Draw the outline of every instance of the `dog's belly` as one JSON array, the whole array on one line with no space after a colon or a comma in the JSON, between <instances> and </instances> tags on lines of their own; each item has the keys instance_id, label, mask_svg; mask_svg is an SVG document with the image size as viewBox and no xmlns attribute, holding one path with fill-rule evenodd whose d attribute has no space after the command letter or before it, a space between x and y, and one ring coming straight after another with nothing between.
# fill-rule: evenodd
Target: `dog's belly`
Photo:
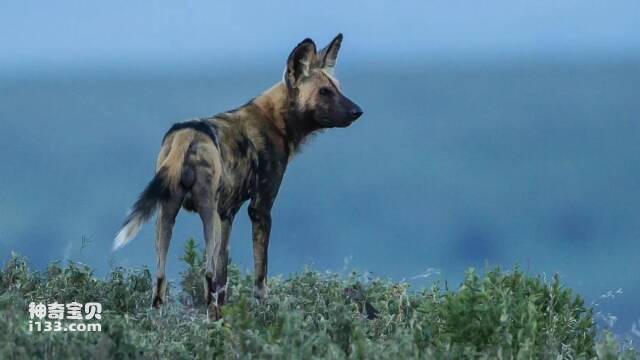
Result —
<instances>
[{"instance_id":1,"label":"dog's belly","mask_svg":"<svg viewBox=\"0 0 640 360\"><path fill-rule=\"evenodd\" d=\"M251 197L255 184L255 175L252 163L250 159L242 158L236 158L224 163L224 173L222 179L222 186L219 201L219 211L221 215L229 215L233 216L242 205L246 201Z\"/></svg>"}]
</instances>

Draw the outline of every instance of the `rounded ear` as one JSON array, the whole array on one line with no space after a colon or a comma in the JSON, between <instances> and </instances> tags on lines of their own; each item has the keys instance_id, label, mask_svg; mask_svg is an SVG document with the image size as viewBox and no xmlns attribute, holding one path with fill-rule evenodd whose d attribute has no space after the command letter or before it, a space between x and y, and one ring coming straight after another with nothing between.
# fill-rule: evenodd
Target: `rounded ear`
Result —
<instances>
[{"instance_id":1,"label":"rounded ear","mask_svg":"<svg viewBox=\"0 0 640 360\"><path fill-rule=\"evenodd\" d=\"M340 32L329 44L318 53L318 60L319 66L328 70L332 71L336 64L336 61L343 37L343 36Z\"/></svg>"},{"instance_id":2,"label":"rounded ear","mask_svg":"<svg viewBox=\"0 0 640 360\"><path fill-rule=\"evenodd\" d=\"M306 38L293 49L287 60L287 67L285 73L285 80L288 86L296 87L302 79L308 76L316 54L316 47L314 42L310 39Z\"/></svg>"}]
</instances>

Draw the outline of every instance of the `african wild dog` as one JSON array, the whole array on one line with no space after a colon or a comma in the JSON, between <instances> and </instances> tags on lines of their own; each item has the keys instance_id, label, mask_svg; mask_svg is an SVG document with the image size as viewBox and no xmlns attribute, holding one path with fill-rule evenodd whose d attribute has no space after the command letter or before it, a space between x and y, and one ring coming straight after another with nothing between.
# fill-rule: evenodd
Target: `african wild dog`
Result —
<instances>
[{"instance_id":1,"label":"african wild dog","mask_svg":"<svg viewBox=\"0 0 640 360\"><path fill-rule=\"evenodd\" d=\"M316 53L316 47L312 39L306 39L297 45L288 57L283 80L240 108L211 117L175 124L164 137L157 161L155 176L140 195L115 239L114 250L122 247L136 235L143 223L149 219L155 209L159 209L156 230L157 280L153 293L153 306L159 309L166 299L165 262L176 216L181 207L198 213L203 223L205 243L205 290L210 318L220 318L220 306L225 304L229 237L234 217L243 203L250 199L248 211L253 226L253 249L255 278L254 295L260 303L266 298L267 251L271 224L271 210L288 163L306 137L321 129L348 126L363 114L362 109L342 94L333 72L343 35L338 34L327 47Z\"/></svg>"}]
</instances>

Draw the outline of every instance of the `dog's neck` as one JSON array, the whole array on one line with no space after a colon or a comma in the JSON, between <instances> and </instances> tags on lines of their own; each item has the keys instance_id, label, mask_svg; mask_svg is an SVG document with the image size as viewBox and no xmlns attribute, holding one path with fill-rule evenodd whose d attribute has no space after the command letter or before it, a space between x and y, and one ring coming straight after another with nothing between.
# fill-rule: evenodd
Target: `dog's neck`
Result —
<instances>
[{"instance_id":1,"label":"dog's neck","mask_svg":"<svg viewBox=\"0 0 640 360\"><path fill-rule=\"evenodd\" d=\"M265 115L267 119L273 122L275 126L282 134L292 155L298 151L300 146L309 135L315 131L321 128L313 119L310 114L299 110L295 102L296 97L295 90L287 87L285 83L281 81L270 88L252 101Z\"/></svg>"}]
</instances>

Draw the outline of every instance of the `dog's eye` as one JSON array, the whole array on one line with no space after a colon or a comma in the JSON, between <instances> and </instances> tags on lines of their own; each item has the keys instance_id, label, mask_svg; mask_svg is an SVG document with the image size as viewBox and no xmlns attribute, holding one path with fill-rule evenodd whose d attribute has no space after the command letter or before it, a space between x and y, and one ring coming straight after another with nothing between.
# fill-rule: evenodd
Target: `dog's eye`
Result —
<instances>
[{"instance_id":1,"label":"dog's eye","mask_svg":"<svg viewBox=\"0 0 640 360\"><path fill-rule=\"evenodd\" d=\"M322 96L331 96L333 94L332 90L326 87L323 87L319 89L319 94Z\"/></svg>"}]
</instances>

